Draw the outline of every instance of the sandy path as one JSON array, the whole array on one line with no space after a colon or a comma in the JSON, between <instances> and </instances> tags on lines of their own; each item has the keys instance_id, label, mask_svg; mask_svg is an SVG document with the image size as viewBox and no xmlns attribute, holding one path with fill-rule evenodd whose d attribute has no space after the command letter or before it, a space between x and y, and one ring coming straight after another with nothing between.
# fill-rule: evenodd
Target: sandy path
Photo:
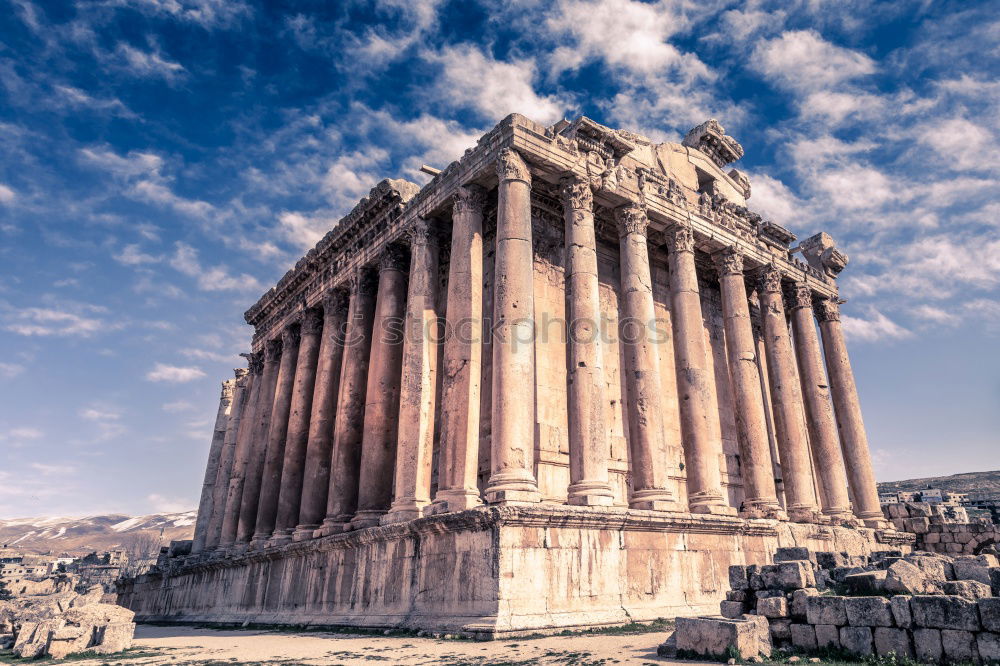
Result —
<instances>
[{"instance_id":1,"label":"sandy path","mask_svg":"<svg viewBox=\"0 0 1000 666\"><path fill-rule=\"evenodd\" d=\"M343 665L382 663L403 665L442 664L448 666L519 666L569 664L576 666L635 665L657 665L675 663L656 657L656 647L668 634L662 631L623 635L581 635L479 642L409 637L251 631L218 631L204 628L151 626L140 625L136 632L135 651L114 661L125 664L305 664ZM76 664L102 664L97 660L85 660ZM696 666L696 662L683 662L688 666Z\"/></svg>"}]
</instances>

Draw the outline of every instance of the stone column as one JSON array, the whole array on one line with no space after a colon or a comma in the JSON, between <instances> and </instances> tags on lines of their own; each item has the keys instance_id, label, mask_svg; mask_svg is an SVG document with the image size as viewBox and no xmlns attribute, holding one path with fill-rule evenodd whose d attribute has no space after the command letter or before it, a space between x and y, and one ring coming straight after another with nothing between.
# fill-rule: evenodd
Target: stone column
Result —
<instances>
[{"instance_id":1,"label":"stone column","mask_svg":"<svg viewBox=\"0 0 1000 666\"><path fill-rule=\"evenodd\" d=\"M306 456L315 383L322 333L323 315L319 309L308 309L303 313L287 431L278 493L277 514L271 541L275 545L290 542L298 521L305 469Z\"/></svg>"},{"instance_id":2,"label":"stone column","mask_svg":"<svg viewBox=\"0 0 1000 666\"><path fill-rule=\"evenodd\" d=\"M805 405L809 438L819 478L823 513L838 522L853 519L848 496L847 479L844 463L839 444L830 397L829 385L825 374L813 312L811 288L799 282L790 289L789 298L796 355Z\"/></svg>"},{"instance_id":3,"label":"stone column","mask_svg":"<svg viewBox=\"0 0 1000 666\"><path fill-rule=\"evenodd\" d=\"M245 484L247 462L253 451L253 434L259 415L260 395L262 391L264 361L262 352L250 354L248 358L249 375L246 402L237 432L231 472L225 498L225 509L216 550L224 551L232 546L237 539L243 492Z\"/></svg>"},{"instance_id":4,"label":"stone column","mask_svg":"<svg viewBox=\"0 0 1000 666\"><path fill-rule=\"evenodd\" d=\"M796 371L792 348L782 295L781 273L773 264L763 268L758 275L757 291L761 309L764 343L776 437L779 452L787 512L791 520L804 523L815 522L818 509L816 505L801 387Z\"/></svg>"},{"instance_id":5,"label":"stone column","mask_svg":"<svg viewBox=\"0 0 1000 666\"><path fill-rule=\"evenodd\" d=\"M838 299L822 298L817 302L817 313L838 427L845 464L852 494L854 514L869 527L881 528L886 525L881 508L856 386L841 326Z\"/></svg>"},{"instance_id":6,"label":"stone column","mask_svg":"<svg viewBox=\"0 0 1000 666\"><path fill-rule=\"evenodd\" d=\"M353 529L376 526L391 504L398 431L404 324L407 284L405 251L392 245L383 254L380 261L379 281L367 386L358 494L357 511L350 522Z\"/></svg>"},{"instance_id":7,"label":"stone column","mask_svg":"<svg viewBox=\"0 0 1000 666\"><path fill-rule=\"evenodd\" d=\"M485 191L477 185L469 185L457 189L453 202L451 247L446 310L446 329L448 334L444 340L438 485L435 503L447 511L457 511L471 508L482 503L477 481L478 472L483 330L483 242L482 231Z\"/></svg>"},{"instance_id":8,"label":"stone column","mask_svg":"<svg viewBox=\"0 0 1000 666\"><path fill-rule=\"evenodd\" d=\"M533 265L531 215L531 174L527 165L516 151L506 148L501 151L496 164L499 181L496 237L495 241L494 336L492 343L492 391L491 474L485 494L488 502L499 504L511 502L539 502L540 496L534 474L534 447L535 413Z\"/></svg>"},{"instance_id":9,"label":"stone column","mask_svg":"<svg viewBox=\"0 0 1000 666\"><path fill-rule=\"evenodd\" d=\"M315 535L324 536L344 531L355 512L357 506L369 363L374 321L376 280L368 270L364 269L352 277L349 310L334 429L334 439L325 520Z\"/></svg>"},{"instance_id":10,"label":"stone column","mask_svg":"<svg viewBox=\"0 0 1000 666\"><path fill-rule=\"evenodd\" d=\"M601 318L596 238L593 208L593 195L588 180L577 176L572 176L561 180L561 199L564 213L566 258L565 273L565 288L567 295L567 315L569 322L569 357L567 369L570 482L568 489L568 503L574 505L612 505L614 497L608 478L608 435L604 420L605 400L605 379L603 369Z\"/></svg>"},{"instance_id":11,"label":"stone column","mask_svg":"<svg viewBox=\"0 0 1000 666\"><path fill-rule=\"evenodd\" d=\"M204 548L207 551L213 550L219 543L224 516L228 486L231 478L238 432L246 407L251 378L245 369L235 369L236 385L225 436L220 456L217 475L213 485L212 496L212 511L207 527Z\"/></svg>"},{"instance_id":12,"label":"stone column","mask_svg":"<svg viewBox=\"0 0 1000 666\"><path fill-rule=\"evenodd\" d=\"M284 456L295 377L300 337L298 327L294 324L285 328L282 334L282 356L278 372L274 397L267 439L267 448L263 468L255 526L252 543L256 547L262 547L271 536L275 525Z\"/></svg>"},{"instance_id":13,"label":"stone column","mask_svg":"<svg viewBox=\"0 0 1000 666\"><path fill-rule=\"evenodd\" d=\"M396 452L393 501L389 511L380 521L384 524L401 522L421 517L430 504L430 494L436 396L438 347L440 336L436 306L438 274L438 242L430 221L419 217L407 232L412 243L406 308L399 409L398 443Z\"/></svg>"},{"instance_id":14,"label":"stone column","mask_svg":"<svg viewBox=\"0 0 1000 666\"><path fill-rule=\"evenodd\" d=\"M616 209L620 246L621 314L620 329L624 348L629 438L629 457L632 491L629 500L629 508L653 510L676 509L675 499L669 488L668 456L661 410L659 403L663 396L658 349L653 337L656 325L647 239L648 218L643 207L633 204Z\"/></svg>"},{"instance_id":15,"label":"stone column","mask_svg":"<svg viewBox=\"0 0 1000 666\"><path fill-rule=\"evenodd\" d=\"M345 329L347 315L348 293L338 288L327 293L323 302L323 314L322 335L318 355L318 364L309 427L305 466L298 523L292 538L296 541L310 539L325 517L330 479L337 398L344 355Z\"/></svg>"},{"instance_id":16,"label":"stone column","mask_svg":"<svg viewBox=\"0 0 1000 666\"><path fill-rule=\"evenodd\" d=\"M221 394L206 466L192 544L191 553L196 554L204 550L207 532L213 510L214 485L219 474L219 467L235 391L235 380L222 381Z\"/></svg>"},{"instance_id":17,"label":"stone column","mask_svg":"<svg viewBox=\"0 0 1000 666\"><path fill-rule=\"evenodd\" d=\"M282 354L282 340L268 340L264 347L264 363L253 428L250 434L250 449L247 460L236 541L237 545L249 543L256 529L258 507L260 499L262 477L268 446L269 433L274 400Z\"/></svg>"},{"instance_id":18,"label":"stone column","mask_svg":"<svg viewBox=\"0 0 1000 666\"><path fill-rule=\"evenodd\" d=\"M722 457L722 442L714 437L708 420L711 402L711 388L714 378L707 367L704 326L694 253L695 249L693 233L689 226L677 225L667 230L670 272L671 307L676 373L689 510L694 513L724 514L731 515L736 511L726 503L722 489L720 465Z\"/></svg>"},{"instance_id":19,"label":"stone column","mask_svg":"<svg viewBox=\"0 0 1000 666\"><path fill-rule=\"evenodd\" d=\"M744 490L743 514L752 517L787 518L777 500L760 376L743 272L743 256L733 247L729 247L714 255L720 283L727 355L735 406L738 439L741 456L740 467Z\"/></svg>"}]
</instances>

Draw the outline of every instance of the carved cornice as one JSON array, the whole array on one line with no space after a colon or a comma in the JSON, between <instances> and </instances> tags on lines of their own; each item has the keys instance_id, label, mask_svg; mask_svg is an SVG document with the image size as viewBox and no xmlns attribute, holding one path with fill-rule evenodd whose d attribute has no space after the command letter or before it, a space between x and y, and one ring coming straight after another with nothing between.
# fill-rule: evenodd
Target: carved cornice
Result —
<instances>
[{"instance_id":1,"label":"carved cornice","mask_svg":"<svg viewBox=\"0 0 1000 666\"><path fill-rule=\"evenodd\" d=\"M318 308L308 308L303 313L301 323L301 335L317 335L321 333L323 322L323 312Z\"/></svg>"},{"instance_id":2,"label":"carved cornice","mask_svg":"<svg viewBox=\"0 0 1000 666\"><path fill-rule=\"evenodd\" d=\"M623 237L630 234L639 234L646 237L649 221L644 209L638 205L634 204L630 204L616 208L614 212L619 232L619 236Z\"/></svg>"},{"instance_id":3,"label":"carved cornice","mask_svg":"<svg viewBox=\"0 0 1000 666\"><path fill-rule=\"evenodd\" d=\"M453 195L453 205L452 214L456 215L469 213L482 214L484 206L486 202L486 189L476 184L471 184L457 188Z\"/></svg>"},{"instance_id":4,"label":"carved cornice","mask_svg":"<svg viewBox=\"0 0 1000 666\"><path fill-rule=\"evenodd\" d=\"M817 319L821 322L834 321L840 321L839 304L842 302L835 298L827 298L821 297L815 299L814 304Z\"/></svg>"},{"instance_id":5,"label":"carved cornice","mask_svg":"<svg viewBox=\"0 0 1000 666\"><path fill-rule=\"evenodd\" d=\"M405 248L399 245L388 245L379 258L379 271L381 272L393 270L397 271L406 272L408 263L408 254Z\"/></svg>"},{"instance_id":6,"label":"carved cornice","mask_svg":"<svg viewBox=\"0 0 1000 666\"><path fill-rule=\"evenodd\" d=\"M518 152L510 148L503 148L499 153L496 163L497 174L500 181L519 180L531 184L531 174L527 164Z\"/></svg>"},{"instance_id":7,"label":"carved cornice","mask_svg":"<svg viewBox=\"0 0 1000 666\"><path fill-rule=\"evenodd\" d=\"M781 272L773 262L761 268L757 273L757 288L759 292L774 293L780 294L782 290L782 276Z\"/></svg>"},{"instance_id":8,"label":"carved cornice","mask_svg":"<svg viewBox=\"0 0 1000 666\"><path fill-rule=\"evenodd\" d=\"M588 180L572 174L572 176L560 178L560 197L562 204L565 209L579 210L587 210L589 211L593 209L593 193Z\"/></svg>"},{"instance_id":9,"label":"carved cornice","mask_svg":"<svg viewBox=\"0 0 1000 666\"><path fill-rule=\"evenodd\" d=\"M730 246L714 254L713 259L718 272L720 276L731 275L738 275L742 276L744 265L743 256L736 247Z\"/></svg>"},{"instance_id":10,"label":"carved cornice","mask_svg":"<svg viewBox=\"0 0 1000 666\"><path fill-rule=\"evenodd\" d=\"M722 167L741 158L744 153L742 146L733 138L727 135L724 128L714 119L710 119L689 131L682 142L684 146L698 149L712 159L718 167Z\"/></svg>"},{"instance_id":11,"label":"carved cornice","mask_svg":"<svg viewBox=\"0 0 1000 666\"><path fill-rule=\"evenodd\" d=\"M282 354L282 339L271 339L264 343L264 363L275 363L279 362Z\"/></svg>"},{"instance_id":12,"label":"carved cornice","mask_svg":"<svg viewBox=\"0 0 1000 666\"><path fill-rule=\"evenodd\" d=\"M812 308L812 291L809 286L804 283L798 282L788 286L785 293L786 305L789 310L793 310L801 308Z\"/></svg>"},{"instance_id":13,"label":"carved cornice","mask_svg":"<svg viewBox=\"0 0 1000 666\"><path fill-rule=\"evenodd\" d=\"M693 253L695 249L693 231L690 226L677 224L667 229L664 233L667 242L668 250L672 253L682 253L684 252Z\"/></svg>"}]
</instances>

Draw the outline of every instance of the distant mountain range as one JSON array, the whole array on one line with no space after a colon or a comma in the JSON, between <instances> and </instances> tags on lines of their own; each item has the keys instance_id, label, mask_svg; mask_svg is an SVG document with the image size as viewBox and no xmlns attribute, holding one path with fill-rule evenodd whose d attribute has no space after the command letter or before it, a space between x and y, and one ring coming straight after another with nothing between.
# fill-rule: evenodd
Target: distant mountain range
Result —
<instances>
[{"instance_id":1,"label":"distant mountain range","mask_svg":"<svg viewBox=\"0 0 1000 666\"><path fill-rule=\"evenodd\" d=\"M94 551L107 551L123 547L139 535L152 535L160 539L162 545L167 545L172 540L192 538L197 511L187 512L153 514L135 517L121 514L100 515L79 518L61 517L46 517L0 520L0 547L42 554L58 555L64 553L72 555L81 555Z\"/></svg>"},{"instance_id":2,"label":"distant mountain range","mask_svg":"<svg viewBox=\"0 0 1000 666\"><path fill-rule=\"evenodd\" d=\"M966 493L972 491L1000 492L1000 470L966 473L946 476L912 479L890 482L882 482L878 483L879 492L897 492L904 491L908 492L929 488L927 487L938 488L954 492Z\"/></svg>"}]
</instances>

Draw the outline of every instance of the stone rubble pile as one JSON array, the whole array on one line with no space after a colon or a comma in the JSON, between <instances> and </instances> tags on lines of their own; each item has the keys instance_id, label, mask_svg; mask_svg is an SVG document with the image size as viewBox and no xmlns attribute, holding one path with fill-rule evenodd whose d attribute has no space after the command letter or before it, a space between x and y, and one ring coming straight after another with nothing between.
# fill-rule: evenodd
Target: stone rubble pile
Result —
<instances>
[{"instance_id":1,"label":"stone rubble pile","mask_svg":"<svg viewBox=\"0 0 1000 666\"><path fill-rule=\"evenodd\" d=\"M986 551L1000 552L1000 526L982 520L971 522L965 507L920 502L906 502L883 505L883 513L896 529L917 534L917 549L949 555L976 554Z\"/></svg>"},{"instance_id":2,"label":"stone rubble pile","mask_svg":"<svg viewBox=\"0 0 1000 666\"><path fill-rule=\"evenodd\" d=\"M779 548L771 565L737 565L729 568L730 590L720 606L721 617L678 618L674 636L660 647L661 656L701 657L755 659L779 648L808 653L830 651L861 657L892 654L925 662L1000 663L1000 563L993 554L951 557L922 551L903 556L899 551L874 553L869 558L854 558L831 552L810 553L806 548Z\"/></svg>"},{"instance_id":3,"label":"stone rubble pile","mask_svg":"<svg viewBox=\"0 0 1000 666\"><path fill-rule=\"evenodd\" d=\"M23 596L10 601L0 601L0 649L12 649L14 655L23 658L53 657L62 658L74 653L89 652L100 654L113 654L131 647L135 627L133 611L115 605L100 603L104 593L101 585L94 585L83 595L67 589L53 594Z\"/></svg>"}]
</instances>

